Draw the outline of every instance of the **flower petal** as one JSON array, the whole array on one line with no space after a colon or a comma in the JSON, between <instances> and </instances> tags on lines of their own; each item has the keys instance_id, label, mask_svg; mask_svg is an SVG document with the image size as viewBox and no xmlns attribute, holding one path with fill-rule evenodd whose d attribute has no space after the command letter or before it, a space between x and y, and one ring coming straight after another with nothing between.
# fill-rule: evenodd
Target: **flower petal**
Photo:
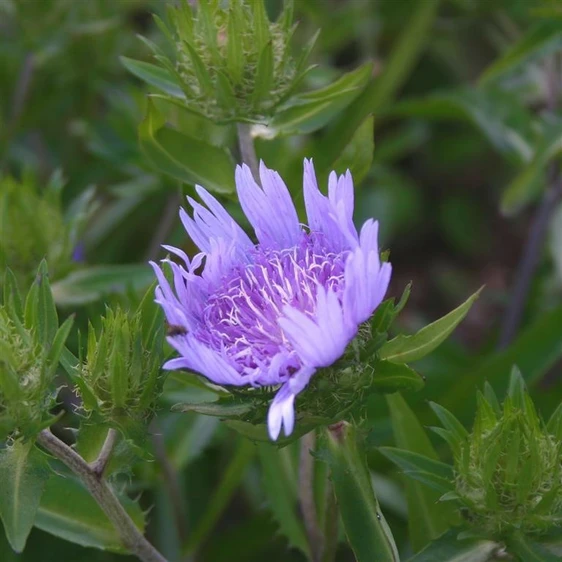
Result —
<instances>
[{"instance_id":1,"label":"flower petal","mask_svg":"<svg viewBox=\"0 0 562 562\"><path fill-rule=\"evenodd\" d=\"M248 380L239 374L234 368L220 353L215 351L200 341L190 333L184 336L168 337L167 342L178 351L182 357L181 367L201 374L216 384L225 385L243 386L248 384ZM165 365L177 365L170 361ZM174 366L166 368L179 368Z\"/></svg>"},{"instance_id":2,"label":"flower petal","mask_svg":"<svg viewBox=\"0 0 562 562\"><path fill-rule=\"evenodd\" d=\"M288 190L278 173L268 169L262 161L260 167L260 177L263 189L256 183L247 165L238 166L236 170L236 182L239 199L243 210L253 227L261 245L274 248L287 248L295 245L302 236L297 214Z\"/></svg>"},{"instance_id":3,"label":"flower petal","mask_svg":"<svg viewBox=\"0 0 562 562\"><path fill-rule=\"evenodd\" d=\"M295 418L294 407L295 394L292 394L287 384L279 390L271 404L268 413L267 425L270 438L275 442L279 436L283 426L286 437L293 431Z\"/></svg>"},{"instance_id":4,"label":"flower petal","mask_svg":"<svg viewBox=\"0 0 562 562\"><path fill-rule=\"evenodd\" d=\"M347 259L345 269L345 288L343 298L343 307L345 315L346 325L357 325L367 320L382 301L389 285L392 269L390 263L385 263L381 265L378 250L378 222L370 220L365 223L361 230L360 239L360 246L350 253Z\"/></svg>"},{"instance_id":5,"label":"flower petal","mask_svg":"<svg viewBox=\"0 0 562 562\"><path fill-rule=\"evenodd\" d=\"M353 197L350 193L354 189L350 178L342 177L340 186L340 180L336 180L335 174L330 178L331 188L331 197L325 197L319 190L312 161L305 159L304 166L303 187L305 204L310 231L323 233L327 241L334 251L341 251L357 247L357 233L351 220Z\"/></svg>"},{"instance_id":6,"label":"flower petal","mask_svg":"<svg viewBox=\"0 0 562 562\"><path fill-rule=\"evenodd\" d=\"M287 306L283 308L284 318L279 318L278 323L283 330L285 335L304 363L314 367L326 367L334 363L343 353L347 345L357 331L357 326L344 323L342 307L335 293L331 290L326 291L323 287L318 287L317 300L317 306L314 319L294 307Z\"/></svg>"},{"instance_id":7,"label":"flower petal","mask_svg":"<svg viewBox=\"0 0 562 562\"><path fill-rule=\"evenodd\" d=\"M197 186L197 192L209 208L205 207L190 197L187 198L193 210L193 218L189 217L184 208L180 209L180 218L188 234L201 251L208 253L210 249L210 239L216 239L235 240L236 244L242 249L246 250L254 246L244 231L213 196L201 186Z\"/></svg>"}]
</instances>

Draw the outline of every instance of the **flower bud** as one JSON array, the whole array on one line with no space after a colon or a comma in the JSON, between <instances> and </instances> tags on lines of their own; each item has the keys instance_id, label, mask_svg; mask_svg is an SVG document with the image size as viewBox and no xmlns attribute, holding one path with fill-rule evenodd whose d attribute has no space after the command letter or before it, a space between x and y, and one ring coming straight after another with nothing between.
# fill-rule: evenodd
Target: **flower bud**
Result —
<instances>
[{"instance_id":1,"label":"flower bud","mask_svg":"<svg viewBox=\"0 0 562 562\"><path fill-rule=\"evenodd\" d=\"M200 0L194 8L187 2L182 2L180 7L170 7L168 12L169 28L157 18L157 23L172 43L175 53L175 61L169 60L159 48L149 43L157 58L186 97L180 99L175 95L173 102L182 104L188 109L219 122L243 121L261 123L273 114L276 107L287 98L307 71L306 64L313 42L303 50L299 59L295 60L291 54L291 38L294 28L292 21L292 2L286 2L285 7L277 21L273 22L269 20L262 0L232 0L223 7L223 3L216 0Z\"/></svg>"},{"instance_id":2,"label":"flower bud","mask_svg":"<svg viewBox=\"0 0 562 562\"><path fill-rule=\"evenodd\" d=\"M130 313L119 308L109 308L101 323L101 329L97 332L90 324L88 335L86 358L79 368L79 374L75 379L86 412L95 412L112 425L120 427L125 430L149 419L163 381L160 367L162 360L163 329L160 322L154 322L154 316L161 314L150 299L145 298L135 313Z\"/></svg>"},{"instance_id":3,"label":"flower bud","mask_svg":"<svg viewBox=\"0 0 562 562\"><path fill-rule=\"evenodd\" d=\"M440 431L450 444L454 454L456 498L462 503L467 520L478 531L500 538L515 532L521 532L525 534L544 532L562 523L562 480L561 449L562 407L547 426L542 423L525 389L523 380L518 371L512 373L508 394L501 410L490 386L484 395L479 393L477 412L472 434L465 433L460 423L450 423L455 417L438 406L434 407L442 421L447 420L448 431Z\"/></svg>"},{"instance_id":4,"label":"flower bud","mask_svg":"<svg viewBox=\"0 0 562 562\"><path fill-rule=\"evenodd\" d=\"M56 370L62 350L72 324L72 318L67 319L60 328L48 281L46 265L44 261L23 305L13 273L7 269L4 281L4 295L3 302L0 306L0 439L10 436L15 438L20 436L31 437L53 422L49 411L55 403L56 391L53 385Z\"/></svg>"}]
</instances>

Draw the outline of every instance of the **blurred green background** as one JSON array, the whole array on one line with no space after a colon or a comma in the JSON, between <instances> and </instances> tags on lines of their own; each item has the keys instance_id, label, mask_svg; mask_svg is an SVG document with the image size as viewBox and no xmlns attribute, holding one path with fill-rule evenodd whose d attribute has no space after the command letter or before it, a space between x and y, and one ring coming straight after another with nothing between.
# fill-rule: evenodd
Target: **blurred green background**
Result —
<instances>
[{"instance_id":1,"label":"blurred green background","mask_svg":"<svg viewBox=\"0 0 562 562\"><path fill-rule=\"evenodd\" d=\"M562 207L553 187L560 182L558 162L562 145L560 98L562 51L562 4L556 0L296 0L296 51L320 28L321 33L310 60L317 65L300 88L304 91L322 87L370 60L374 77L321 123L256 141L258 156L281 173L293 193L300 192L303 156L314 157L317 168L351 166L356 180L356 222L372 216L380 219L383 248L390 248L394 274L389 294L399 296L407 282L413 281L412 297L401 317L401 329L411 332L452 309L483 284L487 287L451 340L416 367L428 378L424 392L407 398L425 424L435 421L424 399L440 402L467 422L473 414L474 388L489 379L500 392L513 362L520 366L545 416L560 402L562 341ZM49 255L54 293L63 315L75 312L79 328L103 314L105 303L137 298L118 294L124 287L146 288L152 279L145 261L163 257L162 242L193 250L176 214L184 196L194 189L151 164L139 144L137 129L145 114L150 87L126 70L121 57L152 61L150 52L137 33L160 45L164 41L150 14L164 14L165 0L0 0L0 227L2 249L0 265L18 263L20 280L28 282L41 257ZM213 418L166 413L181 397L182 388L170 379L153 432L164 435L151 445L165 448L176 476L184 526L178 530L165 466L157 460L140 464L119 483L148 510L148 537L169 559L178 560L182 541L191 536L197 561L304 561L300 551L289 546L290 529L279 527L283 490L294 497L296 450L288 446L277 459L271 449L250 446ZM502 323L517 276L517 267L537 213L543 207L544 235L535 249L537 263L515 342L497 353ZM72 544L36 528L23 555L14 555L0 532L0 560L125 561L123 556ZM369 457L380 500L403 554L410 553L404 493L395 469L373 449ZM237 151L234 127L217 125L171 109L167 120L205 142ZM376 445L393 443L385 401L373 401L368 423L369 441ZM62 218L75 229L70 237L55 228ZM280 12L281 2L269 0L266 7L272 17ZM352 560L352 554L342 542L337 560Z\"/></svg>"}]
</instances>

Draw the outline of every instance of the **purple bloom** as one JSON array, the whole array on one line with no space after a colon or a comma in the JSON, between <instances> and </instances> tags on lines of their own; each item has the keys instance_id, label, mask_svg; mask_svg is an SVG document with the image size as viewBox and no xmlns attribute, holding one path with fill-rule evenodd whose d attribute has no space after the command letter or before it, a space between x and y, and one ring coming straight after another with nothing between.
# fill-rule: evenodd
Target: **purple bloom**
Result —
<instances>
[{"instance_id":1,"label":"purple bloom","mask_svg":"<svg viewBox=\"0 0 562 562\"><path fill-rule=\"evenodd\" d=\"M294 404L296 395L304 389L317 369L330 366L341 356L349 343L357 334L359 325L371 316L384 297L391 276L391 264L380 263L377 237L379 224L370 218L358 233L353 223L354 191L350 172L338 177L333 171L329 177L328 198L319 191L312 162L304 160L304 197L309 226L301 226L288 190L280 176L260 163L260 188L246 165L236 168L236 185L241 206L254 229L258 243L254 243L214 197L201 187L196 188L203 205L188 197L194 217L180 209L180 216L186 230L201 252L190 260L182 250L169 246L163 247L183 261L184 266L165 259L173 270L173 288L159 266L152 263L159 281L155 301L161 305L174 332L167 339L180 355L164 364L165 369L188 369L199 373L218 385L255 386L281 385L269 409L268 426L270 437L276 440L283 426L285 435L292 433L295 419Z\"/></svg>"}]
</instances>

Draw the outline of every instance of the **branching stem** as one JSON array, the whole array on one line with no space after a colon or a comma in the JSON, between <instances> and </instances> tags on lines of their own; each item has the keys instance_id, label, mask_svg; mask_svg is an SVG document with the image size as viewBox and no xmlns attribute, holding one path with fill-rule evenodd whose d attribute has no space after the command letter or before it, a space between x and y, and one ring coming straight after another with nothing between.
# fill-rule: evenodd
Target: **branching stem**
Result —
<instances>
[{"instance_id":1,"label":"branching stem","mask_svg":"<svg viewBox=\"0 0 562 562\"><path fill-rule=\"evenodd\" d=\"M147 541L125 510L104 478L74 450L46 429L38 435L38 442L53 455L60 460L77 475L112 523L119 534L124 546L137 556L143 562L166 562L165 558ZM108 435L109 443L102 448L102 452L112 449L115 437Z\"/></svg>"},{"instance_id":2,"label":"branching stem","mask_svg":"<svg viewBox=\"0 0 562 562\"><path fill-rule=\"evenodd\" d=\"M118 434L116 430L111 427L108 431L106 438L97 459L90 464L91 470L100 478L102 477L111 457L113 450L118 438Z\"/></svg>"}]
</instances>

